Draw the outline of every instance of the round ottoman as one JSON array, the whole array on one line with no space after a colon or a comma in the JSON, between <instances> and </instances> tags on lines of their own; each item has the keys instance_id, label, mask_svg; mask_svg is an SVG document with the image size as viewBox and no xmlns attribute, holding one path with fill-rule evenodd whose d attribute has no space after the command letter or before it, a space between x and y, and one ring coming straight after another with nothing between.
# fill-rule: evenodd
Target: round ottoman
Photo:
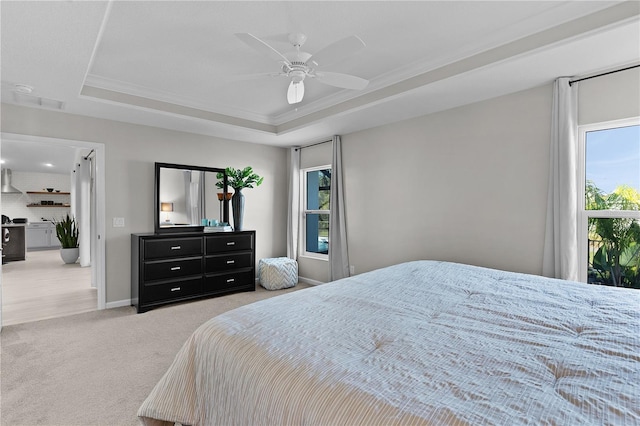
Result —
<instances>
[{"instance_id":1,"label":"round ottoman","mask_svg":"<svg viewBox=\"0 0 640 426\"><path fill-rule=\"evenodd\" d=\"M258 267L258 274L260 285L268 290L275 290L287 288L295 286L298 280L298 266L296 261L287 257L280 257L276 258L272 258L260 259Z\"/></svg>"}]
</instances>

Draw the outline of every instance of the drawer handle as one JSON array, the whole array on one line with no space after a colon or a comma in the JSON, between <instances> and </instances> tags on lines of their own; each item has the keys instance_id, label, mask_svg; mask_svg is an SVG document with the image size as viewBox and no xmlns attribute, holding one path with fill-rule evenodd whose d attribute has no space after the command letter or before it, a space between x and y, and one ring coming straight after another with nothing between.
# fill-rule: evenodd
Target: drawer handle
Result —
<instances>
[{"instance_id":1,"label":"drawer handle","mask_svg":"<svg viewBox=\"0 0 640 426\"><path fill-rule=\"evenodd\" d=\"M228 242L226 244L227 246L231 246L235 245L235 242L233 241Z\"/></svg>"},{"instance_id":2,"label":"drawer handle","mask_svg":"<svg viewBox=\"0 0 640 426\"><path fill-rule=\"evenodd\" d=\"M175 266L177 267L173 267L172 266L171 271L176 271L181 269L181 267L179 266Z\"/></svg>"},{"instance_id":3,"label":"drawer handle","mask_svg":"<svg viewBox=\"0 0 640 426\"><path fill-rule=\"evenodd\" d=\"M181 246L173 246L172 245L171 250L180 250L181 248Z\"/></svg>"},{"instance_id":4,"label":"drawer handle","mask_svg":"<svg viewBox=\"0 0 640 426\"><path fill-rule=\"evenodd\" d=\"M235 262L235 260L227 260L226 263L229 264L234 264Z\"/></svg>"},{"instance_id":5,"label":"drawer handle","mask_svg":"<svg viewBox=\"0 0 640 426\"><path fill-rule=\"evenodd\" d=\"M233 278L229 278L231 279L227 279L226 282L229 283L235 282L235 279Z\"/></svg>"},{"instance_id":6,"label":"drawer handle","mask_svg":"<svg viewBox=\"0 0 640 426\"><path fill-rule=\"evenodd\" d=\"M174 287L176 288L171 288L172 293L173 292L176 291L180 291L181 289L181 287Z\"/></svg>"}]
</instances>

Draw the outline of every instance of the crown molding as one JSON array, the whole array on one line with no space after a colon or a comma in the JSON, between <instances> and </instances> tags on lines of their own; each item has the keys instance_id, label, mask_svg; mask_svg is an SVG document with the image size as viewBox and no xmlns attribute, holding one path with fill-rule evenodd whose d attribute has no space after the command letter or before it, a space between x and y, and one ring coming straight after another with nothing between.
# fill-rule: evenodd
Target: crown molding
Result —
<instances>
[{"instance_id":1,"label":"crown molding","mask_svg":"<svg viewBox=\"0 0 640 426\"><path fill-rule=\"evenodd\" d=\"M88 74L83 85L92 87L148 99L195 109L215 114L236 117L245 120L271 125L275 125L272 119L268 116L237 108L233 108L212 102L204 103L192 98L172 93L157 90L142 86L92 74Z\"/></svg>"}]
</instances>

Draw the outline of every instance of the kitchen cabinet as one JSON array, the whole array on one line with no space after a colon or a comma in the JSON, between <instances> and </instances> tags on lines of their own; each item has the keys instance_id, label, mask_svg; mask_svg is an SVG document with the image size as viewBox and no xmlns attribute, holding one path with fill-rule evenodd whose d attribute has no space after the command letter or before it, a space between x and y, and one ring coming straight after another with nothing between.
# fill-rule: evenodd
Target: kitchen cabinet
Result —
<instances>
[{"instance_id":1,"label":"kitchen cabinet","mask_svg":"<svg viewBox=\"0 0 640 426\"><path fill-rule=\"evenodd\" d=\"M22 224L4 224L2 227L2 243L3 247L2 258L3 263L10 261L25 260L25 226Z\"/></svg>"},{"instance_id":2,"label":"kitchen cabinet","mask_svg":"<svg viewBox=\"0 0 640 426\"><path fill-rule=\"evenodd\" d=\"M61 245L56 235L55 226L52 222L32 222L27 225L26 240L27 250L39 250L56 248L60 248Z\"/></svg>"}]
</instances>

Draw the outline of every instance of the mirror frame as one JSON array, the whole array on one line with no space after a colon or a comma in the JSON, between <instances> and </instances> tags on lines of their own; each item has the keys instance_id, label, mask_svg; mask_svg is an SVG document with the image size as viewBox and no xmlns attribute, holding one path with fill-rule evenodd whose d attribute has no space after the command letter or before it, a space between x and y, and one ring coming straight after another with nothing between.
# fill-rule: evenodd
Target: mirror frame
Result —
<instances>
[{"instance_id":1,"label":"mirror frame","mask_svg":"<svg viewBox=\"0 0 640 426\"><path fill-rule=\"evenodd\" d=\"M194 166L179 164L165 163L155 162L155 169L154 207L154 227L155 233L197 232L202 232L204 227L200 225L167 226L161 227L160 222L161 207L160 202L160 170L164 168L184 170L192 170L216 173L224 173L223 183L224 187L223 192L228 192L228 177L224 168L218 168ZM229 200L225 199L223 202L223 221L229 223Z\"/></svg>"}]
</instances>

